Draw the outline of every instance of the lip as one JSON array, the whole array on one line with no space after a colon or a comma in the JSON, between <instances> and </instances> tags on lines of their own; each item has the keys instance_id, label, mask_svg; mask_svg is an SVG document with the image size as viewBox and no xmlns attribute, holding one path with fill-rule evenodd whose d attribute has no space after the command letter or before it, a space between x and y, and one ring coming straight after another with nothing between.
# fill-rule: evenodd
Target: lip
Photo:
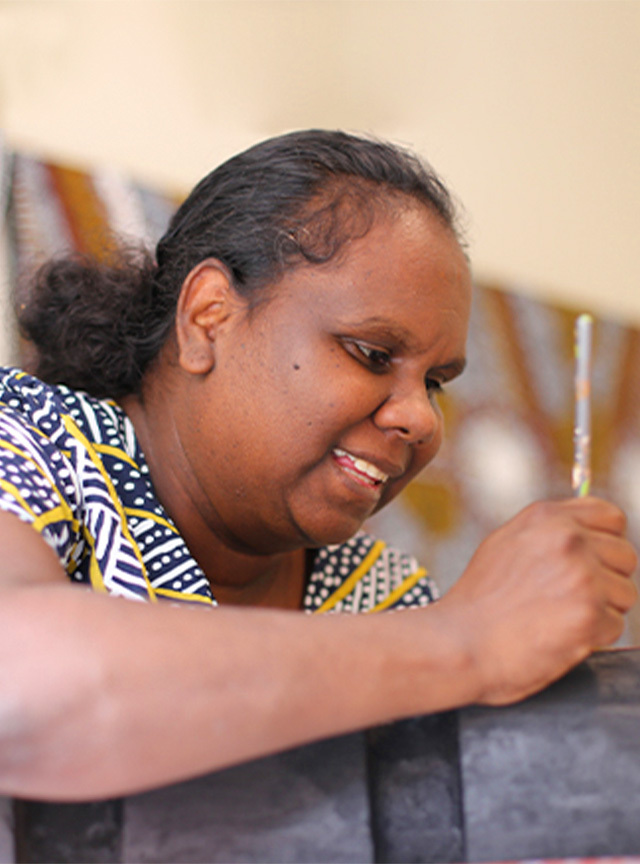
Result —
<instances>
[{"instance_id":1,"label":"lip","mask_svg":"<svg viewBox=\"0 0 640 864\"><path fill-rule=\"evenodd\" d=\"M358 453L338 447L334 447L331 453L334 462L343 472L356 481L359 485L380 493L390 480L400 477L404 472L398 465L386 461L377 456L372 456L368 454Z\"/></svg>"}]
</instances>

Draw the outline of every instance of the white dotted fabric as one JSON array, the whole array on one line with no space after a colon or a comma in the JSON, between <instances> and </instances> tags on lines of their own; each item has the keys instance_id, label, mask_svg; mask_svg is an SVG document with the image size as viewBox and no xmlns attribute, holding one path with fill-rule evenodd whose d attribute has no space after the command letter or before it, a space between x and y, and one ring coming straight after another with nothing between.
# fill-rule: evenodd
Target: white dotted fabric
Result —
<instances>
[{"instance_id":1,"label":"white dotted fabric","mask_svg":"<svg viewBox=\"0 0 640 864\"><path fill-rule=\"evenodd\" d=\"M109 593L141 600L166 599L214 604L209 583L156 496L147 465L128 417L114 402L98 400L65 387L48 385L16 369L0 369L0 507L31 523L55 551L71 579ZM419 571L417 561L360 533L343 545L317 549L303 604L305 611L360 612L370 610L392 597L385 609L425 605L437 597L434 583Z\"/></svg>"}]
</instances>

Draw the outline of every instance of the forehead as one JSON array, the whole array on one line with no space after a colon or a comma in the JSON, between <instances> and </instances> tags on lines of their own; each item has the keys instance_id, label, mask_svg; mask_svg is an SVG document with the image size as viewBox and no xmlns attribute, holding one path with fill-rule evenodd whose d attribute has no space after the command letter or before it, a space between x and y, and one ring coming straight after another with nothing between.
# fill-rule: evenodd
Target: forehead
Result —
<instances>
[{"instance_id":1,"label":"forehead","mask_svg":"<svg viewBox=\"0 0 640 864\"><path fill-rule=\"evenodd\" d=\"M439 217L422 206L406 206L378 218L365 236L346 243L337 259L322 265L302 265L286 273L274 288L272 298L286 303L292 301L301 315L330 313L336 319L367 319L371 322L396 324L410 331L422 332L429 323L463 320L465 335L470 303L471 279L467 259L454 233Z\"/></svg>"}]
</instances>

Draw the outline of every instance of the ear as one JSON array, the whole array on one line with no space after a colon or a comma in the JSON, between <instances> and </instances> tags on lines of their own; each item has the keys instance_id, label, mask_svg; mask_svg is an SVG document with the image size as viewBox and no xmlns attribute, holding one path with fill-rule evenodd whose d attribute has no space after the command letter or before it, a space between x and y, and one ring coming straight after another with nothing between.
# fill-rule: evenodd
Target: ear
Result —
<instances>
[{"instance_id":1,"label":"ear","mask_svg":"<svg viewBox=\"0 0 640 864\"><path fill-rule=\"evenodd\" d=\"M226 267L216 259L206 259L194 267L185 279L179 296L176 313L176 333L179 364L186 371L193 374L206 374L215 367L215 341L220 326L228 319L232 312L239 309L241 302L233 288L230 275Z\"/></svg>"}]
</instances>

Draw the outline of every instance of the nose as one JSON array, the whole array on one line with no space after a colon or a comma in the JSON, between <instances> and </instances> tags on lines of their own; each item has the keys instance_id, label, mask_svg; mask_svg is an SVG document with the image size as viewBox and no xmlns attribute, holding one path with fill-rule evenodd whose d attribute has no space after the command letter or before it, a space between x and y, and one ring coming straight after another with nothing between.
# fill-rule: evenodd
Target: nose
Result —
<instances>
[{"instance_id":1,"label":"nose","mask_svg":"<svg viewBox=\"0 0 640 864\"><path fill-rule=\"evenodd\" d=\"M435 437L439 439L442 423L442 416L433 396L429 394L422 380L419 385L401 391L397 390L388 396L375 412L373 418L375 425L382 430L394 432L408 444L425 445L432 443Z\"/></svg>"}]
</instances>

